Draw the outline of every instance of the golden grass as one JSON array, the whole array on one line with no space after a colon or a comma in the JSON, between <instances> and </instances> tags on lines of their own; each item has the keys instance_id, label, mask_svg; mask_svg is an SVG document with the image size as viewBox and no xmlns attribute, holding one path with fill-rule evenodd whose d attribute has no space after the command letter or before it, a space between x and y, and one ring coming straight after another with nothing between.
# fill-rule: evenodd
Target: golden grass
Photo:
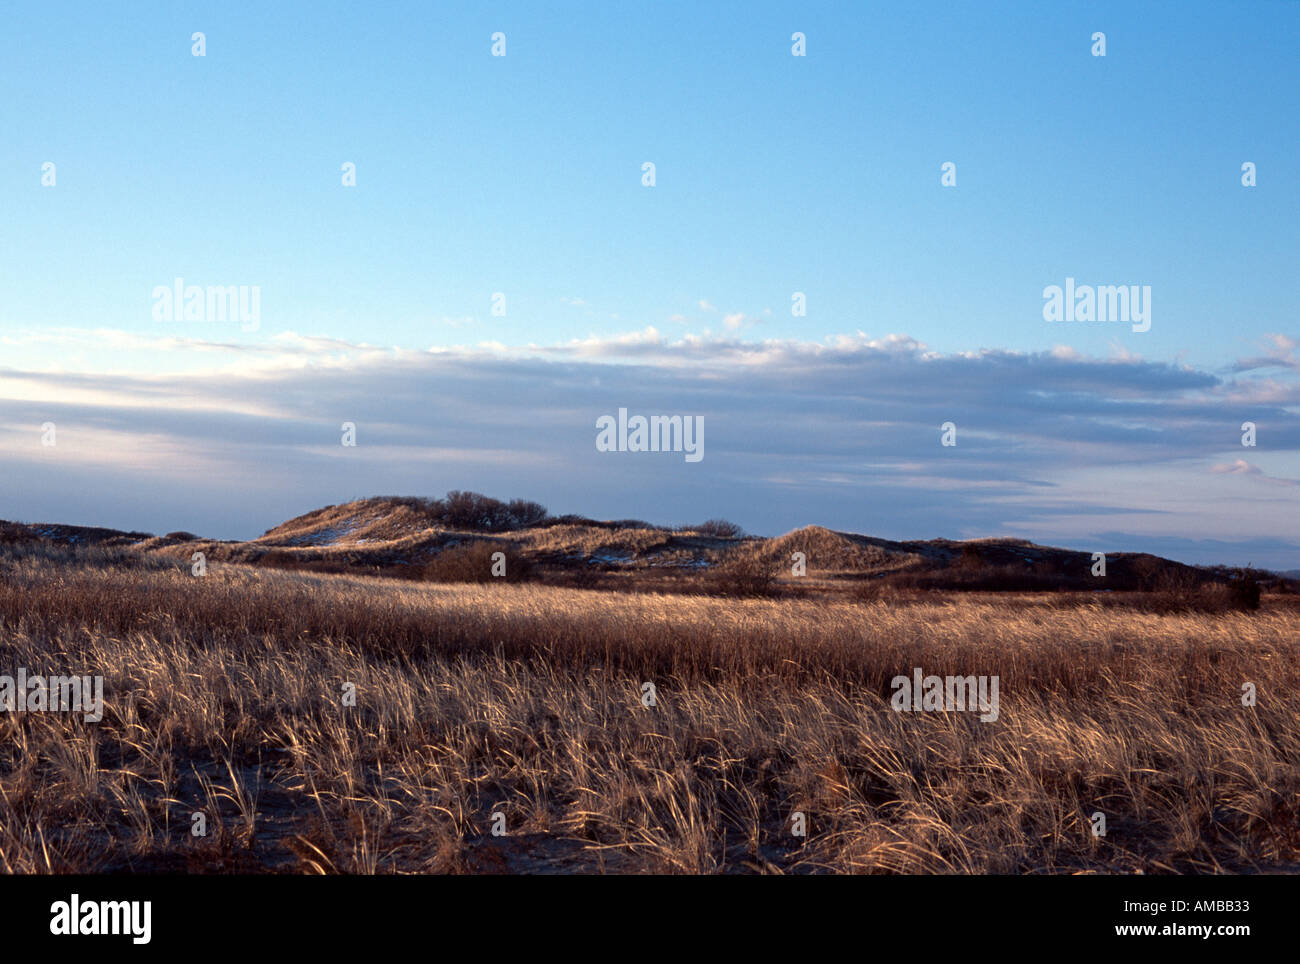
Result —
<instances>
[{"instance_id":1,"label":"golden grass","mask_svg":"<svg viewBox=\"0 0 1300 964\"><path fill-rule=\"evenodd\" d=\"M1268 602L1259 614L1153 614L1095 605L1055 605L1051 597L947 597L896 605L808 600L746 601L687 596L590 592L531 585L436 585L214 565L199 579L163 560L37 548L0 556L0 672L103 673L106 716L93 725L72 714L0 714L0 869L10 872L143 870L336 872L643 871L676 872L1241 872L1295 868L1300 855L1300 613ZM893 713L889 680L919 665L926 673L1000 676L1000 720L982 724L974 713ZM206 814L208 837L190 836L192 813ZM808 815L808 837L790 834L795 811ZM1241 706L1242 683L1257 685L1258 706ZM1089 816L1106 814L1107 836L1092 836ZM489 835L494 811L505 815L507 836ZM657 706L642 706L642 683L655 683ZM343 685L356 684L356 706L343 705Z\"/></svg>"}]
</instances>

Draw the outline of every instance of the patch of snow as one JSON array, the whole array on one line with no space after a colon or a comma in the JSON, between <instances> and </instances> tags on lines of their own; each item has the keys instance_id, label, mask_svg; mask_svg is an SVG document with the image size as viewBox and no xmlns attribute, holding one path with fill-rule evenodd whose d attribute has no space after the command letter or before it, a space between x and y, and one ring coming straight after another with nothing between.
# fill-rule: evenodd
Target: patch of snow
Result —
<instances>
[{"instance_id":1,"label":"patch of snow","mask_svg":"<svg viewBox=\"0 0 1300 964\"><path fill-rule=\"evenodd\" d=\"M339 524L340 525L289 539L287 544L296 546L305 545L332 545L358 528L359 524L355 518L350 518Z\"/></svg>"},{"instance_id":2,"label":"patch of snow","mask_svg":"<svg viewBox=\"0 0 1300 964\"><path fill-rule=\"evenodd\" d=\"M589 564L599 564L622 565L630 563L631 559L630 555L610 552L598 552L591 555L587 560Z\"/></svg>"}]
</instances>

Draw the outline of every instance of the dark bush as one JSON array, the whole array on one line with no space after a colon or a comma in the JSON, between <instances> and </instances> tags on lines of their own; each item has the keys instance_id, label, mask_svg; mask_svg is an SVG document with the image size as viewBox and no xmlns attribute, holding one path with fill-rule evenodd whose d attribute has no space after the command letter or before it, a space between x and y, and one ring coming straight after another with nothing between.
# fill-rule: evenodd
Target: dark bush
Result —
<instances>
[{"instance_id":1,"label":"dark bush","mask_svg":"<svg viewBox=\"0 0 1300 964\"><path fill-rule=\"evenodd\" d=\"M505 543L485 540L478 540L442 550L422 568L423 580L437 582L519 582L531 577L533 567L529 561ZM493 576L494 553L505 553L505 571L503 576Z\"/></svg>"},{"instance_id":2,"label":"dark bush","mask_svg":"<svg viewBox=\"0 0 1300 964\"><path fill-rule=\"evenodd\" d=\"M696 531L704 535L725 538L736 538L743 535L743 530L740 526L725 519L710 519L694 527Z\"/></svg>"},{"instance_id":3,"label":"dark bush","mask_svg":"<svg viewBox=\"0 0 1300 964\"><path fill-rule=\"evenodd\" d=\"M722 562L711 571L709 581L710 588L718 594L733 597L761 597L775 595L775 573L770 565L753 556L732 556Z\"/></svg>"},{"instance_id":4,"label":"dark bush","mask_svg":"<svg viewBox=\"0 0 1300 964\"><path fill-rule=\"evenodd\" d=\"M1198 579L1192 571L1177 569L1161 569L1143 577L1145 584L1151 587L1159 607L1171 611L1212 610L1222 608L1224 600L1212 591L1203 589Z\"/></svg>"},{"instance_id":5,"label":"dark bush","mask_svg":"<svg viewBox=\"0 0 1300 964\"><path fill-rule=\"evenodd\" d=\"M507 507L507 515L513 527L523 527L536 524L544 520L548 515L546 507L533 501L518 499L512 499Z\"/></svg>"},{"instance_id":6,"label":"dark bush","mask_svg":"<svg viewBox=\"0 0 1300 964\"><path fill-rule=\"evenodd\" d=\"M18 544L41 541L46 541L34 533L24 525L16 523L0 522L0 544Z\"/></svg>"},{"instance_id":7,"label":"dark bush","mask_svg":"<svg viewBox=\"0 0 1300 964\"><path fill-rule=\"evenodd\" d=\"M1250 611L1258 610L1260 605L1261 589L1257 573L1251 569L1247 568L1236 571L1233 578L1228 582L1228 595L1233 608Z\"/></svg>"},{"instance_id":8,"label":"dark bush","mask_svg":"<svg viewBox=\"0 0 1300 964\"><path fill-rule=\"evenodd\" d=\"M1178 587L1171 585L1167 570L1162 560L1148 554L1140 554L1129 561L1128 566L1133 584L1133 588L1143 591L1167 592Z\"/></svg>"},{"instance_id":9,"label":"dark bush","mask_svg":"<svg viewBox=\"0 0 1300 964\"><path fill-rule=\"evenodd\" d=\"M442 500L431 500L427 509L433 519L451 527L476 531L505 531L539 523L547 518L547 509L538 503L515 498L508 503L475 492L453 490Z\"/></svg>"},{"instance_id":10,"label":"dark bush","mask_svg":"<svg viewBox=\"0 0 1300 964\"><path fill-rule=\"evenodd\" d=\"M538 525L548 528L557 526L574 525L599 525L601 524L587 517L575 514L567 514L560 516L549 516Z\"/></svg>"}]
</instances>

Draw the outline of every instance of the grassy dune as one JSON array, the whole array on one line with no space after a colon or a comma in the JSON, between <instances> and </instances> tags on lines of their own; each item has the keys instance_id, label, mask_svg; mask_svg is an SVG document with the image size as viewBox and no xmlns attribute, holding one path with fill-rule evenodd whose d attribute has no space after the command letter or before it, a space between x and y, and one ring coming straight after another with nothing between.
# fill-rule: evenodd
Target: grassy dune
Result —
<instances>
[{"instance_id":1,"label":"grassy dune","mask_svg":"<svg viewBox=\"0 0 1300 964\"><path fill-rule=\"evenodd\" d=\"M147 870L329 872L1252 872L1296 869L1300 856L1300 613L1283 597L1267 597L1259 612L1154 613L1064 595L918 594L906 600L740 600L701 596L595 592L528 584L429 584L214 564L202 578L160 556L16 545L0 552L0 671L103 674L106 715L94 725L71 713L0 713L0 869L10 872ZM967 712L894 713L889 680L916 667L935 674L1000 676L1000 719L990 724ZM1244 682L1256 684L1259 705L1241 706ZM1092 813L1106 814L1107 835L1092 835ZM791 833L794 813L806 814L807 837ZM193 813L203 813L207 836L191 836ZM643 683L655 684L657 705L642 705ZM493 813L502 814L506 835L492 836ZM355 684L356 706L344 705L345 683Z\"/></svg>"}]
</instances>

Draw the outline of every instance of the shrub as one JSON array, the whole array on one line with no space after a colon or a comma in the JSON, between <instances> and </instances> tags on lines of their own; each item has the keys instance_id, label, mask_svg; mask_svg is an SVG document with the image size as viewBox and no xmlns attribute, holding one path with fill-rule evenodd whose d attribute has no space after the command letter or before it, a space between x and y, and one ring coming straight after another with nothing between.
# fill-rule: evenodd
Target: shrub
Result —
<instances>
[{"instance_id":1,"label":"shrub","mask_svg":"<svg viewBox=\"0 0 1300 964\"><path fill-rule=\"evenodd\" d=\"M725 519L709 519L694 528L699 534L724 538L736 538L743 535L743 530L740 526Z\"/></svg>"},{"instance_id":2,"label":"shrub","mask_svg":"<svg viewBox=\"0 0 1300 964\"><path fill-rule=\"evenodd\" d=\"M1261 589L1257 576L1251 569L1235 570L1228 582L1200 582L1192 575L1184 573L1160 580L1159 589L1134 602L1136 608L1163 613L1198 612L1215 613L1258 610L1260 603Z\"/></svg>"},{"instance_id":3,"label":"shrub","mask_svg":"<svg viewBox=\"0 0 1300 964\"><path fill-rule=\"evenodd\" d=\"M1144 591L1170 592L1179 588L1171 583L1162 560L1148 554L1140 554L1131 560L1128 566L1133 582L1133 588Z\"/></svg>"},{"instance_id":4,"label":"shrub","mask_svg":"<svg viewBox=\"0 0 1300 964\"><path fill-rule=\"evenodd\" d=\"M1203 591L1198 579L1191 571L1178 569L1160 569L1142 577L1155 593L1156 608L1171 612L1223 608L1223 599L1215 600L1215 593Z\"/></svg>"},{"instance_id":5,"label":"shrub","mask_svg":"<svg viewBox=\"0 0 1300 964\"><path fill-rule=\"evenodd\" d=\"M734 597L758 597L775 595L775 574L770 566L754 555L734 555L721 563L712 571L710 581L712 590L722 595Z\"/></svg>"},{"instance_id":6,"label":"shrub","mask_svg":"<svg viewBox=\"0 0 1300 964\"><path fill-rule=\"evenodd\" d=\"M536 502L520 499L512 499L507 506L507 515L513 527L523 527L536 524L544 520L548 513L546 507Z\"/></svg>"},{"instance_id":7,"label":"shrub","mask_svg":"<svg viewBox=\"0 0 1300 964\"><path fill-rule=\"evenodd\" d=\"M547 509L538 503L521 499L514 499L507 503L475 492L453 490L442 500L431 500L427 509L434 519L451 527L476 531L505 531L539 523L547 518Z\"/></svg>"},{"instance_id":8,"label":"shrub","mask_svg":"<svg viewBox=\"0 0 1300 964\"><path fill-rule=\"evenodd\" d=\"M440 582L485 582L502 581L517 582L529 578L533 572L531 563L504 543L485 540L476 540L442 550L422 568L422 578L427 581ZM505 576L494 576L492 572L494 561L493 556L499 552L505 554Z\"/></svg>"},{"instance_id":9,"label":"shrub","mask_svg":"<svg viewBox=\"0 0 1300 964\"><path fill-rule=\"evenodd\" d=\"M19 544L40 541L44 541L25 526L20 524L7 522L0 522L0 544Z\"/></svg>"},{"instance_id":10,"label":"shrub","mask_svg":"<svg viewBox=\"0 0 1300 964\"><path fill-rule=\"evenodd\" d=\"M980 547L972 544L963 544L958 554L948 559L947 568L971 574L980 572L987 568L991 568L990 564L986 562Z\"/></svg>"},{"instance_id":11,"label":"shrub","mask_svg":"<svg viewBox=\"0 0 1300 964\"><path fill-rule=\"evenodd\" d=\"M1245 568L1236 571L1228 584L1228 593L1230 602L1233 608L1250 611L1258 610L1260 605L1261 589L1257 574L1253 569Z\"/></svg>"}]
</instances>

